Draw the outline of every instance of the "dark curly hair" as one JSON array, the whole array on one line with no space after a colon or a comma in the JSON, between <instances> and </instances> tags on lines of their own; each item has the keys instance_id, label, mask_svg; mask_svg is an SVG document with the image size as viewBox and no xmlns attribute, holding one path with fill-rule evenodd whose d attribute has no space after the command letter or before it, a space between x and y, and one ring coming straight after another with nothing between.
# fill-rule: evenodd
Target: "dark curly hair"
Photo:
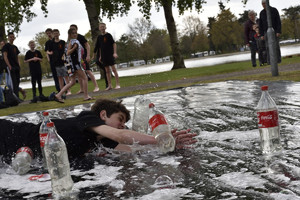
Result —
<instances>
[{"instance_id":1,"label":"dark curly hair","mask_svg":"<svg viewBox=\"0 0 300 200\"><path fill-rule=\"evenodd\" d=\"M91 108L91 111L95 112L97 115L98 116L99 116L101 111L104 110L106 111L107 115L107 117L109 117L114 113L116 113L121 112L125 114L126 118L126 122L130 120L130 111L122 104L122 100L118 101L116 101L108 99L100 99L102 98L96 100L96 101Z\"/></svg>"}]
</instances>

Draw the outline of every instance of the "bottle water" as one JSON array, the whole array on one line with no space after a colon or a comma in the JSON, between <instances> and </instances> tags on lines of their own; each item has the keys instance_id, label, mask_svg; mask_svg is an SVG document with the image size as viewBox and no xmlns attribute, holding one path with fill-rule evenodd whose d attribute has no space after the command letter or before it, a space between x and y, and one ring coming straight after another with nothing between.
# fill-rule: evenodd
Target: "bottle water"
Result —
<instances>
[{"instance_id":1,"label":"bottle water","mask_svg":"<svg viewBox=\"0 0 300 200\"><path fill-rule=\"evenodd\" d=\"M40 127L39 131L40 145L41 150L43 159L43 165L44 169L47 169L47 165L45 157L45 153L44 148L48 133L49 129L47 126L47 123L51 122L50 118L49 117L49 113L47 112L43 112L43 119L41 124Z\"/></svg>"},{"instance_id":2,"label":"bottle water","mask_svg":"<svg viewBox=\"0 0 300 200\"><path fill-rule=\"evenodd\" d=\"M146 134L148 133L148 129L149 113L149 104L151 103L149 99L144 98L144 96L143 96L136 98L134 105L134 111L132 125L132 129L135 131Z\"/></svg>"},{"instance_id":3,"label":"bottle water","mask_svg":"<svg viewBox=\"0 0 300 200\"><path fill-rule=\"evenodd\" d=\"M278 110L276 105L274 101L268 92L268 86L261 86L262 94L257 106L256 111L257 109L258 125L260 135L262 152L263 154L267 154L279 151L282 149L280 138L280 130L279 123Z\"/></svg>"},{"instance_id":4,"label":"bottle water","mask_svg":"<svg viewBox=\"0 0 300 200\"><path fill-rule=\"evenodd\" d=\"M33 158L33 154L32 150L28 147L22 147L17 150L15 157L12 161L12 167L15 172L20 175L26 174L30 169L30 166Z\"/></svg>"},{"instance_id":5,"label":"bottle water","mask_svg":"<svg viewBox=\"0 0 300 200\"><path fill-rule=\"evenodd\" d=\"M149 106L150 110L149 119L149 127L150 125L152 135L154 136L158 143L158 145L162 153L165 153L169 152L174 151L175 147L175 140L171 133L171 129L167 121L162 112L156 109L154 104L150 102Z\"/></svg>"},{"instance_id":6,"label":"bottle water","mask_svg":"<svg viewBox=\"0 0 300 200\"><path fill-rule=\"evenodd\" d=\"M45 154L49 173L51 177L51 181L52 191L55 197L67 197L69 196L74 184L70 174L70 168L67 151L66 146L62 138L58 135L55 127L53 122L46 124L49 128L48 136L45 145Z\"/></svg>"}]
</instances>

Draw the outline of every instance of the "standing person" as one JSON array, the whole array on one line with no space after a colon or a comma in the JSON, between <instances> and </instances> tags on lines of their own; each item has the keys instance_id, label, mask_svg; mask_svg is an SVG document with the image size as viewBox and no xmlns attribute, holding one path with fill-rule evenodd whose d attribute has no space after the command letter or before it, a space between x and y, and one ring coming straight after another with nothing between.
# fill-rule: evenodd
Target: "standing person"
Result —
<instances>
[{"instance_id":1,"label":"standing person","mask_svg":"<svg viewBox=\"0 0 300 200\"><path fill-rule=\"evenodd\" d=\"M64 86L64 81L65 81L67 85L69 82L69 77L67 72L67 68L64 65L64 56L65 46L65 42L64 40L60 40L59 35L60 37L60 33L58 29L53 29L53 38L52 47L51 51L53 52L52 55L53 64L55 67L55 68L57 75L60 88L60 91ZM66 95L71 95L71 91L69 89Z\"/></svg>"},{"instance_id":2,"label":"standing person","mask_svg":"<svg viewBox=\"0 0 300 200\"><path fill-rule=\"evenodd\" d=\"M90 46L88 42L84 36L80 34L77 33L77 40L79 41L81 45L84 49L84 53L82 58L84 63L84 67L85 71L90 78L94 85L94 89L93 92L98 92L99 90L98 84L95 78L95 77L91 71L90 66L89 64L91 59L90 58ZM73 24L69 27L75 29L77 32L78 30L78 29L77 25ZM80 80L79 79L81 88L80 91L77 93L81 93L83 92L82 87L82 80Z\"/></svg>"},{"instance_id":3,"label":"standing person","mask_svg":"<svg viewBox=\"0 0 300 200\"><path fill-rule=\"evenodd\" d=\"M59 83L56 70L54 64L53 66L53 62L52 55L53 53L51 49L52 49L53 37L53 33L51 28L47 28L45 32L47 35L49 40L45 43L45 49L44 49L46 53L47 57L47 59L50 64L51 69L53 78L55 85L56 90L57 90L59 93L60 89Z\"/></svg>"},{"instance_id":4,"label":"standing person","mask_svg":"<svg viewBox=\"0 0 300 200\"><path fill-rule=\"evenodd\" d=\"M43 59L41 52L35 49L35 42L32 40L30 40L28 45L30 48L31 49L27 51L25 55L25 63L29 63L29 64L31 79L32 88L33 98L31 101L31 102L36 103L37 99L36 98L36 82L38 85L39 95L40 99L44 99L45 98L42 91L42 82L41 84L42 77L42 73L40 61L42 61L42 57Z\"/></svg>"},{"instance_id":5,"label":"standing person","mask_svg":"<svg viewBox=\"0 0 300 200\"><path fill-rule=\"evenodd\" d=\"M81 66L82 53L83 47L82 47L77 39L77 30L72 28L68 30L68 35L70 39L68 46L67 52L67 56L70 56L71 60L71 67L70 69L69 76L71 76L71 81L64 86L59 93L55 95L55 101L62 103L64 103L64 101L62 98L63 93L70 89L76 82L76 76L78 76L78 78L82 80L84 99L84 101L92 100L93 98L88 95L87 77L84 72Z\"/></svg>"},{"instance_id":6,"label":"standing person","mask_svg":"<svg viewBox=\"0 0 300 200\"><path fill-rule=\"evenodd\" d=\"M2 52L2 48L4 47L5 43L4 39L3 41L0 42L0 103L2 103L4 99L3 96L3 88L1 86L3 79L2 81L4 74L5 71L7 74L7 70L6 66L7 66L4 60L4 58Z\"/></svg>"},{"instance_id":7,"label":"standing person","mask_svg":"<svg viewBox=\"0 0 300 200\"><path fill-rule=\"evenodd\" d=\"M276 40L276 44L277 62L280 63L281 63L281 53L279 43L279 38L281 34L281 21L279 13L277 9L273 7L270 6L270 11L272 26L274 30ZM266 0L262 0L262 3L263 9L260 13L259 27L261 36L262 39L266 41L267 53L268 65L270 62L269 49L267 40L268 40L267 36L268 24L267 19L266 4Z\"/></svg>"},{"instance_id":8,"label":"standing person","mask_svg":"<svg viewBox=\"0 0 300 200\"><path fill-rule=\"evenodd\" d=\"M258 52L258 54L260 66L263 66L266 62L267 64L267 56L266 49L265 40L261 40L263 39L261 38L258 26L255 27L256 35L255 33L254 37L256 41Z\"/></svg>"},{"instance_id":9,"label":"standing person","mask_svg":"<svg viewBox=\"0 0 300 200\"><path fill-rule=\"evenodd\" d=\"M110 65L115 76L116 81L116 85L115 89L119 89L120 88L119 79L118 73L115 67L115 59L118 57L117 52L117 46L111 34L106 32L106 24L104 23L100 23L99 26L100 34L97 39L98 42L95 46L99 48L99 63L102 63L105 68L108 83L108 87L104 90L108 90L112 89L111 78L111 76Z\"/></svg>"},{"instance_id":10,"label":"standing person","mask_svg":"<svg viewBox=\"0 0 300 200\"><path fill-rule=\"evenodd\" d=\"M15 39L15 36L13 32L9 32L8 35L8 43L6 43L2 49L4 60L10 71L13 88L13 90L16 96L19 97L19 93L20 75L20 68L18 56L20 52L19 50L13 43ZM21 92L23 91L24 93L24 90L21 90Z\"/></svg>"},{"instance_id":11,"label":"standing person","mask_svg":"<svg viewBox=\"0 0 300 200\"><path fill-rule=\"evenodd\" d=\"M244 27L244 32L245 44L250 48L251 54L251 58L252 66L254 67L258 66L256 64L256 53L257 51L256 42L254 38L255 32L255 30L253 30L253 25L257 24L256 23L256 12L252 10L251 9L248 13L248 17L249 19L245 22Z\"/></svg>"}]
</instances>

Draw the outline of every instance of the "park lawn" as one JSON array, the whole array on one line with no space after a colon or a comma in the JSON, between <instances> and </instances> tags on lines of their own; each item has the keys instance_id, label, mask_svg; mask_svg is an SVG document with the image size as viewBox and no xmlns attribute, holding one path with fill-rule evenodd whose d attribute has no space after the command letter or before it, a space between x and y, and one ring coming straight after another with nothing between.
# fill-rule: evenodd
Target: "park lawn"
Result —
<instances>
[{"instance_id":1,"label":"park lawn","mask_svg":"<svg viewBox=\"0 0 300 200\"><path fill-rule=\"evenodd\" d=\"M251 66L249 61L242 62L229 63L206 67L179 69L165 72L143 75L120 77L120 82L122 87L126 87L131 86L170 81L200 77L236 72L254 70L256 69ZM5 116L18 113L32 112L72 106L83 104L83 100L82 97L67 99L63 105L54 101L46 102L40 102L32 104L23 103L17 106L4 109L0 109L0 116ZM300 81L300 71L294 71L292 72L281 72L280 75L275 77L271 76L271 72L267 74L251 75L242 75L233 79L237 80L244 80L249 81L254 80L277 81L281 80L292 81ZM126 96L130 96L149 93L153 92L180 87L186 87L195 84L195 82L192 83L178 84L166 87L159 87L148 89L133 90L125 92L117 92L98 95L93 92L92 96L98 98L118 98ZM281 65L300 63L300 56L294 56L291 58L283 58ZM48 87L43 87L43 94L48 95L55 90L53 85ZM101 90L104 90L105 83L103 79L97 81ZM79 84L75 84L71 89L72 93L75 94L79 89ZM27 93L26 100L32 99L32 93L31 89L26 89ZM210 82L225 81L233 78L228 78L218 79L206 81L204 82ZM88 88L90 92L94 89L92 83L89 80ZM115 83L114 78L111 83ZM264 67L270 67L269 65Z\"/></svg>"}]
</instances>

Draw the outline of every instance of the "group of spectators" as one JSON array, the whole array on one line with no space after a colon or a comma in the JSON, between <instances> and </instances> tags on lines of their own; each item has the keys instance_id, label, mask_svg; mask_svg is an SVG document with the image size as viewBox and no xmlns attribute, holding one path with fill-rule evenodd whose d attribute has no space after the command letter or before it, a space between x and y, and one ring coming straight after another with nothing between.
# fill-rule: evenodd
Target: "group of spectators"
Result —
<instances>
[{"instance_id":1,"label":"group of spectators","mask_svg":"<svg viewBox=\"0 0 300 200\"><path fill-rule=\"evenodd\" d=\"M258 53L259 63L260 66L264 66L266 64L270 64L270 60L267 34L268 26L267 14L266 7L266 0L262 0L263 11L261 11L258 20L256 17L256 12L252 10L249 11L248 14L249 19L246 22L244 26L245 44L250 48L251 54L251 62L253 67L257 67L256 60L256 53ZM279 13L276 8L270 6L270 12L272 27L274 31L276 39L277 61L279 64L281 61L281 55L279 43L279 38L281 34L281 21Z\"/></svg>"},{"instance_id":2,"label":"group of spectators","mask_svg":"<svg viewBox=\"0 0 300 200\"><path fill-rule=\"evenodd\" d=\"M106 23L100 23L99 25L100 35L98 36L93 55L91 58L91 48L88 42L84 36L77 33L78 27L74 24L70 25L67 42L59 38L60 34L59 30L48 28L45 32L48 37L48 40L45 44L45 50L47 58L50 64L54 82L57 93L54 97L54 100L63 103L66 96L72 94L70 88L78 81L80 85L80 89L76 94L84 93L84 101L94 99L88 95L88 76L94 85L94 92L99 92L99 87L97 81L90 68L90 61L95 58L97 65L105 71L104 76L106 84L106 90L112 89L111 78L111 69L115 76L116 82L115 90L120 88L118 72L115 67L115 59L118 57L116 44L111 34L106 32ZM1 41L0 46L0 86L3 82L4 73L6 75L6 79L5 83L19 99L19 92L21 92L24 100L26 97L26 91L19 87L20 81L20 65L18 56L20 53L19 49L14 44L15 36L13 32L9 32L7 36L8 42L4 41ZM43 100L48 99L43 95L42 80L42 74L41 61L43 58L42 53L35 48L35 43L32 39L28 44L30 49L26 52L24 62L28 63L30 71L32 87L33 98L30 102L35 103L39 100ZM0 87L0 102L4 103L3 88ZM38 87L39 96L37 96L36 87L36 83Z\"/></svg>"}]
</instances>

